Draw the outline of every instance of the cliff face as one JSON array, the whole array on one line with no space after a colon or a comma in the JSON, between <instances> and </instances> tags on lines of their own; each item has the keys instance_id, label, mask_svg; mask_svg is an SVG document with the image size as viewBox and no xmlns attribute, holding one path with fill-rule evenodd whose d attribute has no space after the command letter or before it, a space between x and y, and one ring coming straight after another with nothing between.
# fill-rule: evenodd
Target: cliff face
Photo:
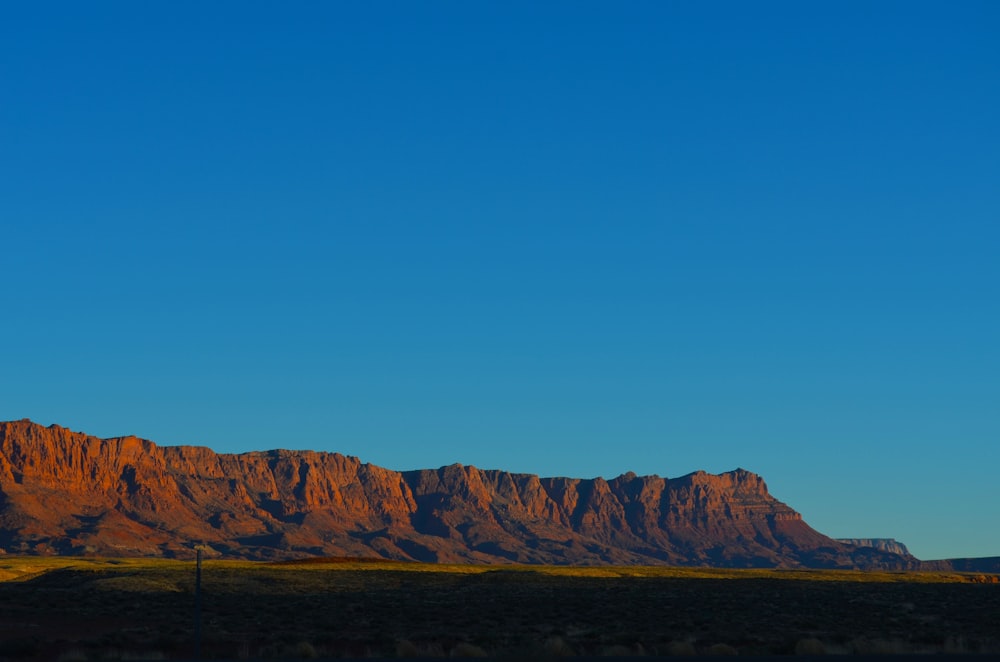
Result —
<instances>
[{"instance_id":1,"label":"cliff face","mask_svg":"<svg viewBox=\"0 0 1000 662\"><path fill-rule=\"evenodd\" d=\"M224 556L262 559L325 555L371 556L441 562L528 563L622 563L781 567L915 567L917 561L908 555L839 543L811 529L793 509L771 497L761 477L741 469L717 475L698 472L674 479L628 473L611 480L550 478L456 465L433 470L395 472L334 453L279 450L228 455L197 447L162 447L134 437L99 439L56 426L44 427L24 420L0 424L0 547L11 553L190 556L194 545L205 544Z\"/></svg>"},{"instance_id":2,"label":"cliff face","mask_svg":"<svg viewBox=\"0 0 1000 662\"><path fill-rule=\"evenodd\" d=\"M838 538L837 541L842 543L859 547L873 548L897 554L903 556L909 556L910 554L906 546L902 543L892 538Z\"/></svg>"}]
</instances>

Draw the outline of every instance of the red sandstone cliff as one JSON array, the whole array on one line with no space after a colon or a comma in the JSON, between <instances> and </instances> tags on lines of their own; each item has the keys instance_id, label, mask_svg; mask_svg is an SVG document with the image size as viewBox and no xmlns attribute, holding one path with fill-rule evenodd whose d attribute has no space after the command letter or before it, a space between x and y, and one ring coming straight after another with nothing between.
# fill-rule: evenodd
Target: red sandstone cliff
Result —
<instances>
[{"instance_id":1,"label":"red sandstone cliff","mask_svg":"<svg viewBox=\"0 0 1000 662\"><path fill-rule=\"evenodd\" d=\"M279 450L228 455L197 447L162 447L134 437L100 439L56 426L44 427L26 420L0 423L0 547L11 553L188 556L195 544L206 544L224 556L260 559L314 555L367 556L447 562L596 563L647 563L780 567L916 567L913 557L839 543L811 529L793 509L771 497L761 477L741 469L714 476L701 471L675 479L627 474L611 479L549 478L455 465L433 470L395 472L334 453Z\"/></svg>"}]
</instances>

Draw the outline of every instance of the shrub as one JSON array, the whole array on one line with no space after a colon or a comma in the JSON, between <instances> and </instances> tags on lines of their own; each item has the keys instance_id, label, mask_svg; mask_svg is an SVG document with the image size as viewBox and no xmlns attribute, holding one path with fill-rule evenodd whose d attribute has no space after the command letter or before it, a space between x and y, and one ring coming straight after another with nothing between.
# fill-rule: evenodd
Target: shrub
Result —
<instances>
[{"instance_id":1,"label":"shrub","mask_svg":"<svg viewBox=\"0 0 1000 662\"><path fill-rule=\"evenodd\" d=\"M725 656L738 655L738 650L729 644L721 643L716 643L709 647L707 654L712 655L721 655Z\"/></svg>"},{"instance_id":2,"label":"shrub","mask_svg":"<svg viewBox=\"0 0 1000 662\"><path fill-rule=\"evenodd\" d=\"M606 647L602 650L602 656L613 657L624 657L629 656L640 655L643 653L635 650L624 645L619 644Z\"/></svg>"},{"instance_id":3,"label":"shrub","mask_svg":"<svg viewBox=\"0 0 1000 662\"><path fill-rule=\"evenodd\" d=\"M575 652L565 640L557 636L553 636L546 640L544 644L544 650L548 655L562 657L567 657L574 656Z\"/></svg>"},{"instance_id":4,"label":"shrub","mask_svg":"<svg viewBox=\"0 0 1000 662\"><path fill-rule=\"evenodd\" d=\"M943 653L950 654L967 654L973 652L967 641L964 637L958 636L960 637L948 637L943 644Z\"/></svg>"},{"instance_id":5,"label":"shrub","mask_svg":"<svg viewBox=\"0 0 1000 662\"><path fill-rule=\"evenodd\" d=\"M632 649L627 646L623 646L620 644L616 644L613 646L605 646L601 653L605 657L624 657L632 654Z\"/></svg>"},{"instance_id":6,"label":"shrub","mask_svg":"<svg viewBox=\"0 0 1000 662\"><path fill-rule=\"evenodd\" d=\"M294 657L301 659L314 659L318 657L317 651L313 645L306 641L302 641L294 646L293 653Z\"/></svg>"},{"instance_id":7,"label":"shrub","mask_svg":"<svg viewBox=\"0 0 1000 662\"><path fill-rule=\"evenodd\" d=\"M673 656L692 656L696 654L696 650L692 643L678 640L670 643L667 647L667 654Z\"/></svg>"},{"instance_id":8,"label":"shrub","mask_svg":"<svg viewBox=\"0 0 1000 662\"><path fill-rule=\"evenodd\" d=\"M856 639L851 642L854 654L869 655L885 655L902 654L910 652L905 644L898 640L884 640L880 639L870 640L863 638Z\"/></svg>"},{"instance_id":9,"label":"shrub","mask_svg":"<svg viewBox=\"0 0 1000 662\"><path fill-rule=\"evenodd\" d=\"M487 654L485 650L473 644L465 642L460 642L454 646L450 652L450 657L455 658L472 658L487 657Z\"/></svg>"},{"instance_id":10,"label":"shrub","mask_svg":"<svg viewBox=\"0 0 1000 662\"><path fill-rule=\"evenodd\" d=\"M408 640L402 640L396 643L396 656L402 658L408 658L417 657L420 655L420 651L415 644Z\"/></svg>"},{"instance_id":11,"label":"shrub","mask_svg":"<svg viewBox=\"0 0 1000 662\"><path fill-rule=\"evenodd\" d=\"M795 655L822 655L826 653L826 649L823 643L819 640L815 638L807 638L799 640L796 644L795 649Z\"/></svg>"}]
</instances>

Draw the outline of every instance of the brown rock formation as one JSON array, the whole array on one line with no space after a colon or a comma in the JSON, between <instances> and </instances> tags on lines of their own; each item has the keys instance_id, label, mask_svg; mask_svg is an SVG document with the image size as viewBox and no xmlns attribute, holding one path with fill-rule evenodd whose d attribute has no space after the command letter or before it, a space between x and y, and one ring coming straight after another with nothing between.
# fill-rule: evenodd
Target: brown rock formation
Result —
<instances>
[{"instance_id":1,"label":"brown rock formation","mask_svg":"<svg viewBox=\"0 0 1000 662\"><path fill-rule=\"evenodd\" d=\"M26 420L0 423L0 547L11 553L190 556L194 544L206 544L223 556L259 559L323 556L367 556L447 562L596 564L600 563L791 567L916 567L914 557L839 543L811 529L793 509L771 497L761 477L741 469L714 476L700 471L675 479L625 474L612 480L553 478L453 465L434 470L395 472L334 453L278 450L230 455L198 447L162 447L135 437L100 439L55 426L45 427Z\"/></svg>"},{"instance_id":2,"label":"brown rock formation","mask_svg":"<svg viewBox=\"0 0 1000 662\"><path fill-rule=\"evenodd\" d=\"M911 555L906 545L892 538L837 538L836 541L851 545L861 547L869 547L905 556Z\"/></svg>"}]
</instances>

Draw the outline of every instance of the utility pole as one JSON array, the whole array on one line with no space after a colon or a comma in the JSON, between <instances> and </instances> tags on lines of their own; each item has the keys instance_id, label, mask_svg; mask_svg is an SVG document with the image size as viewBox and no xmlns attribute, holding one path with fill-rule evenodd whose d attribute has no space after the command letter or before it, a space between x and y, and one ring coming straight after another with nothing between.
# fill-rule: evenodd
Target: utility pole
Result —
<instances>
[{"instance_id":1,"label":"utility pole","mask_svg":"<svg viewBox=\"0 0 1000 662\"><path fill-rule=\"evenodd\" d=\"M202 545L196 546L196 567L195 590L195 612L194 635L194 660L201 660L202 617L202 600L201 585L202 563Z\"/></svg>"}]
</instances>

